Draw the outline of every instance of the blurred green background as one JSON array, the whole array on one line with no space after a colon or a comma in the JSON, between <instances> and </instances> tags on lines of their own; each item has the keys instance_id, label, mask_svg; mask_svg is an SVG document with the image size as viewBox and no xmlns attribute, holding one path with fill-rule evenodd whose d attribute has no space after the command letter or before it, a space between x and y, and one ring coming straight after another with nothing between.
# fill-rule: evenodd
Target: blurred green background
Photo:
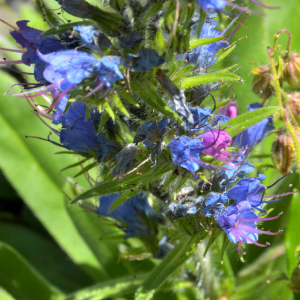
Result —
<instances>
[{"instance_id":1,"label":"blurred green background","mask_svg":"<svg viewBox=\"0 0 300 300\"><path fill-rule=\"evenodd\" d=\"M104 236L108 236L113 229L95 215L87 213L78 207L68 206L68 201L62 192L66 184L65 178L72 176L81 169L59 171L72 163L78 162L78 158L67 155L55 155L60 149L50 143L34 139L25 139L26 135L48 138L49 130L33 113L25 99L15 97L3 96L10 86L18 82L24 82L23 76L15 73L7 67L1 66L0 103L0 276L0 299L38 299L63 299L68 295L90 286L99 285L75 296L66 299L133 299L134 292L144 278L142 274L159 262L152 260L129 262L125 260L118 261L123 241L99 240ZM296 247L300 245L300 195L294 195L275 205L273 215L281 211L285 212L280 218L265 225L267 230L276 231L284 228L283 234L271 237L260 237L260 243L270 242L272 247L260 248L253 245L248 245L244 264L239 261L235 245L229 245L226 258L221 262L215 246L204 261L201 255L201 250L198 258L203 266L203 285L170 286L156 295L153 299L207 299L203 296L213 286L222 291L224 297L218 300L235 299L277 299L299 299L287 287L293 269L297 266L298 254ZM250 15L232 40L247 36L239 41L235 50L225 62L228 66L236 63L241 67L235 72L242 77L244 82L235 83L234 89L240 113L246 112L249 103L262 101L251 92L252 75L249 69L268 63L266 47L273 45L273 34L282 29L289 29L293 35L292 50L300 52L300 0L270 1L263 2L271 6L281 5L281 10L263 10L251 4L251 8L263 12L264 16ZM39 1L0 1L0 18L14 25L17 20L30 20L29 26L42 30L48 29L48 24L43 19ZM255 149L253 158L258 167L258 171L268 176L266 185L271 184L280 177L279 171L265 166L272 163L270 157L271 146L274 136L270 136ZM295 189L300 189L299 173L294 172L269 192L273 194L285 192L291 183ZM19 49L9 34L10 28L0 22L0 33L1 47ZM18 60L20 55L16 53L4 52L0 50L0 56L10 60ZM49 0L44 3L51 10L59 7L55 0ZM83 187L88 188L87 184L83 177L72 178ZM279 41L285 51L287 36L283 34ZM18 70L29 72L30 68L18 65ZM256 153L265 154L264 158L255 158ZM98 284L107 282L108 290ZM16 87L12 90L17 93L20 89ZM68 15L64 14L65 19L71 19ZM271 104L275 104L275 99L271 99ZM190 278L182 278L183 282Z\"/></svg>"}]
</instances>

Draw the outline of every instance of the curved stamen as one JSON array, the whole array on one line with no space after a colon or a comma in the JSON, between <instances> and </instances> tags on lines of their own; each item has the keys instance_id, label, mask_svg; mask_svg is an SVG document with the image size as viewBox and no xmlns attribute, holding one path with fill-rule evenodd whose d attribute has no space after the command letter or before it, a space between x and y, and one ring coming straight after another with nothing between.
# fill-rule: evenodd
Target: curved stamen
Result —
<instances>
[{"instance_id":1,"label":"curved stamen","mask_svg":"<svg viewBox=\"0 0 300 300\"><path fill-rule=\"evenodd\" d=\"M238 228L248 232L261 234L272 235L276 235L282 232L281 230L277 232L274 233L274 232L260 230L246 225L240 224L239 223Z\"/></svg>"},{"instance_id":2,"label":"curved stamen","mask_svg":"<svg viewBox=\"0 0 300 300\"><path fill-rule=\"evenodd\" d=\"M246 239L252 243L260 247L265 247L269 245L270 244L266 244L264 245L259 243L252 239L248 236L241 230L239 230L238 228L236 229L237 233L238 233Z\"/></svg>"},{"instance_id":3,"label":"curved stamen","mask_svg":"<svg viewBox=\"0 0 300 300\"><path fill-rule=\"evenodd\" d=\"M271 185L266 188L268 189L272 187L278 183L280 181L290 174L294 172L291 171L290 172L280 178Z\"/></svg>"},{"instance_id":4,"label":"curved stamen","mask_svg":"<svg viewBox=\"0 0 300 300\"><path fill-rule=\"evenodd\" d=\"M284 213L282 212L277 215L278 216L267 218L263 218L247 219L239 219L239 222L244 223L250 222L254 222L267 221L276 219L281 215Z\"/></svg>"}]
</instances>

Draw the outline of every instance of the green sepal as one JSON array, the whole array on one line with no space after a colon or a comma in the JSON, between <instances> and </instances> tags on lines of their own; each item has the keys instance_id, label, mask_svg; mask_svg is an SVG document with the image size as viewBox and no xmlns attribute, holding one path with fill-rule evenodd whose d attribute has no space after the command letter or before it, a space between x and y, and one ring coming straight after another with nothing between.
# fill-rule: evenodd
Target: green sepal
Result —
<instances>
[{"instance_id":1,"label":"green sepal","mask_svg":"<svg viewBox=\"0 0 300 300\"><path fill-rule=\"evenodd\" d=\"M218 52L218 55L217 53L216 58L218 58L216 62L214 63L216 64L223 60L225 58L235 49L236 45L234 45L232 46L227 49L222 51L222 50Z\"/></svg>"},{"instance_id":2,"label":"green sepal","mask_svg":"<svg viewBox=\"0 0 300 300\"><path fill-rule=\"evenodd\" d=\"M115 105L120 111L122 113L126 116L128 117L130 116L128 112L121 101L118 95L116 94L115 93L112 97L112 101L113 101Z\"/></svg>"},{"instance_id":3,"label":"green sepal","mask_svg":"<svg viewBox=\"0 0 300 300\"><path fill-rule=\"evenodd\" d=\"M104 111L101 116L101 120L98 128L97 133L100 133L105 125L109 117L109 115L107 111Z\"/></svg>"},{"instance_id":4,"label":"green sepal","mask_svg":"<svg viewBox=\"0 0 300 300\"><path fill-rule=\"evenodd\" d=\"M97 161L90 164L85 167L79 172L72 177L74 178L79 177L81 175L87 172L94 167L97 163L97 162Z\"/></svg>"},{"instance_id":5,"label":"green sepal","mask_svg":"<svg viewBox=\"0 0 300 300\"><path fill-rule=\"evenodd\" d=\"M115 120L115 115L113 111L108 102L109 101L104 100L102 103L103 108L109 115L112 119L114 122Z\"/></svg>"},{"instance_id":6,"label":"green sepal","mask_svg":"<svg viewBox=\"0 0 300 300\"><path fill-rule=\"evenodd\" d=\"M113 203L109 209L108 213L109 212L110 212L116 208L125 201L131 197L135 195L140 191L136 189L132 190L129 190L127 191L122 195Z\"/></svg>"},{"instance_id":7,"label":"green sepal","mask_svg":"<svg viewBox=\"0 0 300 300\"><path fill-rule=\"evenodd\" d=\"M60 172L65 171L65 170L79 166L87 161L89 158L86 158L76 163L70 165L60 170ZM70 152L69 153L70 155Z\"/></svg>"},{"instance_id":8,"label":"green sepal","mask_svg":"<svg viewBox=\"0 0 300 300\"><path fill-rule=\"evenodd\" d=\"M189 44L189 48L190 50L200 46L217 42L225 38L222 35L221 37L207 38L197 39L191 40Z\"/></svg>"}]
</instances>

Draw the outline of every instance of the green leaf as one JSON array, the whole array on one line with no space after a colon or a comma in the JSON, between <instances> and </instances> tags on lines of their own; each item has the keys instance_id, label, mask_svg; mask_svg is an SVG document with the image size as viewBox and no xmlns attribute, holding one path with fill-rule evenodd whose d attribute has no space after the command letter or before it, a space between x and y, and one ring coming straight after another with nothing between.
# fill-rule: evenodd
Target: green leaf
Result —
<instances>
[{"instance_id":1,"label":"green leaf","mask_svg":"<svg viewBox=\"0 0 300 300\"><path fill-rule=\"evenodd\" d=\"M190 258L195 251L196 250L196 246L200 238L198 234L195 234L189 237L182 237L181 239L171 251L157 267L151 272L149 276L138 290L135 297L135 300L147 300L152 298L154 293L174 272L178 268L189 258Z\"/></svg>"},{"instance_id":2,"label":"green leaf","mask_svg":"<svg viewBox=\"0 0 300 300\"><path fill-rule=\"evenodd\" d=\"M22 257L12 248L8 245L0 241L0 285L6 289L16 300L46 299L51 299L55 300L64 299L63 295L42 277L39 273L35 271L33 267L29 265L27 261Z\"/></svg>"},{"instance_id":3,"label":"green leaf","mask_svg":"<svg viewBox=\"0 0 300 300\"><path fill-rule=\"evenodd\" d=\"M217 109L224 106L228 104L231 100L227 100L223 101L216 103L216 109ZM211 109L215 108L213 107L215 106L211 106Z\"/></svg>"},{"instance_id":4,"label":"green leaf","mask_svg":"<svg viewBox=\"0 0 300 300\"><path fill-rule=\"evenodd\" d=\"M86 166L80 171L73 176L74 178L78 177L83 174L87 172L93 168L93 167L97 165L97 161L94 162Z\"/></svg>"},{"instance_id":5,"label":"green leaf","mask_svg":"<svg viewBox=\"0 0 300 300\"><path fill-rule=\"evenodd\" d=\"M116 94L115 93L112 97L112 99L115 105L120 111L121 112L126 116L128 117L130 116L128 112L121 101L118 95Z\"/></svg>"},{"instance_id":6,"label":"green leaf","mask_svg":"<svg viewBox=\"0 0 300 300\"><path fill-rule=\"evenodd\" d=\"M223 50L219 51L217 55L216 56L218 59L215 64L219 63L220 62L225 58L235 49L236 45L234 45L230 47L226 50Z\"/></svg>"},{"instance_id":7,"label":"green leaf","mask_svg":"<svg viewBox=\"0 0 300 300\"><path fill-rule=\"evenodd\" d=\"M155 89L151 87L149 82L148 89L148 90L143 89L143 87L136 81L135 80L133 84L132 82L132 86L134 86L134 90L138 91L137 93L139 96L145 103L161 113L166 116L177 121L181 120L179 116L173 111L170 109L168 105L164 103L164 102L161 98L157 93Z\"/></svg>"},{"instance_id":8,"label":"green leaf","mask_svg":"<svg viewBox=\"0 0 300 300\"><path fill-rule=\"evenodd\" d=\"M294 268L296 268L298 261L300 241L300 234L299 236L300 226L299 220L300 212L300 196L297 192L297 194L293 195L293 200L291 201L285 235L285 245L286 249L287 261L289 275L291 275ZM299 190L300 174L293 174L294 176L292 181L288 180L291 185L292 183L294 187L293 189L294 191Z\"/></svg>"},{"instance_id":9,"label":"green leaf","mask_svg":"<svg viewBox=\"0 0 300 300\"><path fill-rule=\"evenodd\" d=\"M246 129L272 115L276 112L280 110L282 110L282 108L275 106L270 106L272 107L267 107L258 109L254 111L248 112L226 122L226 124L227 128L225 129L231 137L233 137L241 132Z\"/></svg>"},{"instance_id":10,"label":"green leaf","mask_svg":"<svg viewBox=\"0 0 300 300\"><path fill-rule=\"evenodd\" d=\"M225 81L223 82L234 81L239 81L240 77L234 74L228 73L217 72L215 73L205 74L203 75L184 78L183 78L180 83L180 89L184 89L193 87L208 83L214 82Z\"/></svg>"},{"instance_id":11,"label":"green leaf","mask_svg":"<svg viewBox=\"0 0 300 300\"><path fill-rule=\"evenodd\" d=\"M67 296L64 300L97 300L102 299L113 298L130 294L134 294L137 288L141 285L143 281L147 274L138 274L137 276L133 276L120 278L115 280L106 281L105 283L92 286Z\"/></svg>"},{"instance_id":12,"label":"green leaf","mask_svg":"<svg viewBox=\"0 0 300 300\"><path fill-rule=\"evenodd\" d=\"M139 192L136 188L135 190L131 191L132 190L127 191L116 200L111 206L109 210L109 212L110 212L116 208L125 201L131 197L135 195Z\"/></svg>"},{"instance_id":13,"label":"green leaf","mask_svg":"<svg viewBox=\"0 0 300 300\"><path fill-rule=\"evenodd\" d=\"M22 256L41 274L50 282L65 293L70 293L86 286L95 283L80 268L80 266L76 265L70 260L66 258L66 253L51 239L38 232L21 225L10 222L6 222L0 221L0 240L14 248ZM34 247L30 247L27 245L34 245ZM0 298L2 300L1 295Z\"/></svg>"},{"instance_id":14,"label":"green leaf","mask_svg":"<svg viewBox=\"0 0 300 300\"><path fill-rule=\"evenodd\" d=\"M139 104L134 100L130 94L131 93L128 93L124 91L119 91L120 96L136 107L139 107Z\"/></svg>"},{"instance_id":15,"label":"green leaf","mask_svg":"<svg viewBox=\"0 0 300 300\"><path fill-rule=\"evenodd\" d=\"M124 177L123 183L120 183L119 180L116 180L104 182L100 185L89 190L83 193L74 199L71 203L72 205L80 200L82 200L97 196L104 195L112 193L118 193L125 190L132 189L139 189L138 184L146 184L153 181L155 177L158 177L174 168L169 162L161 162L158 166L155 172L147 163L140 168L139 171L143 175L138 175L134 173L134 172Z\"/></svg>"},{"instance_id":16,"label":"green leaf","mask_svg":"<svg viewBox=\"0 0 300 300\"><path fill-rule=\"evenodd\" d=\"M70 32L71 30L70 35L73 30L73 27L77 25L82 25L87 26L96 24L95 23L94 21L86 20L88 21L83 21L70 23L59 25L56 26L48 30L47 30L40 35L40 38L48 36L67 32L69 30Z\"/></svg>"},{"instance_id":17,"label":"green leaf","mask_svg":"<svg viewBox=\"0 0 300 300\"><path fill-rule=\"evenodd\" d=\"M104 111L101 116L101 119L99 127L97 132L100 133L105 125L109 117L109 115L107 111Z\"/></svg>"},{"instance_id":18,"label":"green leaf","mask_svg":"<svg viewBox=\"0 0 300 300\"><path fill-rule=\"evenodd\" d=\"M62 169L61 172L68 169L73 168L77 166L79 166L88 160L88 158L84 158L86 159L81 160L78 162L68 166Z\"/></svg>"},{"instance_id":19,"label":"green leaf","mask_svg":"<svg viewBox=\"0 0 300 300\"><path fill-rule=\"evenodd\" d=\"M225 38L222 36L218 37L210 38L206 38L191 40L190 43L189 49L193 49L200 46L213 43L217 42Z\"/></svg>"},{"instance_id":20,"label":"green leaf","mask_svg":"<svg viewBox=\"0 0 300 300\"><path fill-rule=\"evenodd\" d=\"M102 105L104 109L112 119L114 122L115 118L115 115L112 109L109 105L107 101L104 100L102 103Z\"/></svg>"}]
</instances>

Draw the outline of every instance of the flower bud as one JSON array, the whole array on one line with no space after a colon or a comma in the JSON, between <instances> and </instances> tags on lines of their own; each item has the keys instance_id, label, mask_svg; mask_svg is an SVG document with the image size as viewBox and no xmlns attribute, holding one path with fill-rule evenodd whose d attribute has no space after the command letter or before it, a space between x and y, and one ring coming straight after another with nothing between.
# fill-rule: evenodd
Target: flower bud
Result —
<instances>
[{"instance_id":1,"label":"flower bud","mask_svg":"<svg viewBox=\"0 0 300 300\"><path fill-rule=\"evenodd\" d=\"M300 267L298 263L298 266L293 270L291 279L290 280L290 284L288 286L290 289L296 293L300 293Z\"/></svg>"},{"instance_id":2,"label":"flower bud","mask_svg":"<svg viewBox=\"0 0 300 300\"><path fill-rule=\"evenodd\" d=\"M271 97L273 92L272 81L272 77L271 70L269 65L265 65L267 66L262 66L258 68L254 68L250 71L255 75L253 79L252 87L252 91L261 98L266 99L270 98Z\"/></svg>"},{"instance_id":3,"label":"flower bud","mask_svg":"<svg viewBox=\"0 0 300 300\"><path fill-rule=\"evenodd\" d=\"M300 86L300 55L295 52L292 52L289 58L288 58L284 60L285 62L283 69L283 74L284 80L288 82L290 86L296 88Z\"/></svg>"},{"instance_id":4,"label":"flower bud","mask_svg":"<svg viewBox=\"0 0 300 300\"><path fill-rule=\"evenodd\" d=\"M288 113L291 118L293 124L297 126L300 126L300 93L294 92L289 95L289 98L288 102L286 106L288 110Z\"/></svg>"},{"instance_id":5,"label":"flower bud","mask_svg":"<svg viewBox=\"0 0 300 300\"><path fill-rule=\"evenodd\" d=\"M278 170L284 175L288 173L291 167L295 160L295 151L293 142L291 136L289 136L286 132L282 130L275 139L272 146L272 158L275 165Z\"/></svg>"}]
</instances>

